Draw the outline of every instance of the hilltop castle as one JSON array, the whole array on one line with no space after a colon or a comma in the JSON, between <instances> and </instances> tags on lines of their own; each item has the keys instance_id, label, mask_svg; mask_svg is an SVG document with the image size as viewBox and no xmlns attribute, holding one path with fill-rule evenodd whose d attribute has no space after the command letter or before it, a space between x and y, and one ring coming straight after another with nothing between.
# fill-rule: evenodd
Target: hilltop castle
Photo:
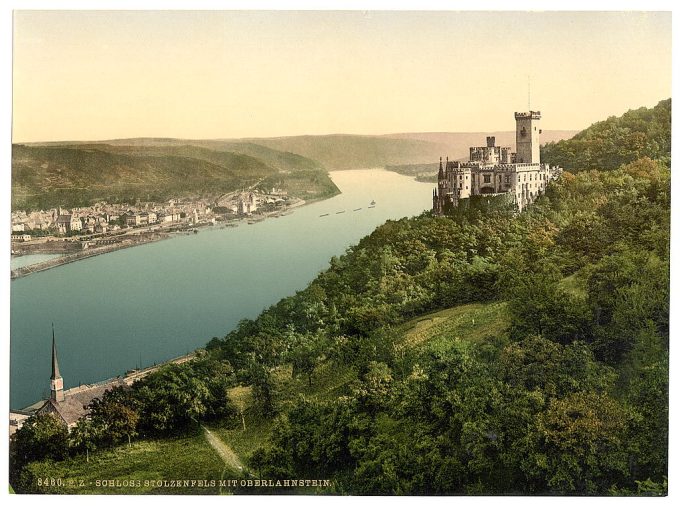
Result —
<instances>
[{"instance_id":1,"label":"hilltop castle","mask_svg":"<svg viewBox=\"0 0 680 508\"><path fill-rule=\"evenodd\" d=\"M433 212L438 215L443 215L460 204L461 200L480 195L493 196L504 194L517 206L518 210L522 210L544 192L549 182L559 174L560 168L551 167L540 162L539 123L541 116L540 111L515 112L516 128L516 152L512 152L510 146L502 147L495 145L495 136L486 137L486 146L470 147L469 162L449 161L447 156L445 167L440 159L437 188L433 192Z\"/></svg>"}]
</instances>

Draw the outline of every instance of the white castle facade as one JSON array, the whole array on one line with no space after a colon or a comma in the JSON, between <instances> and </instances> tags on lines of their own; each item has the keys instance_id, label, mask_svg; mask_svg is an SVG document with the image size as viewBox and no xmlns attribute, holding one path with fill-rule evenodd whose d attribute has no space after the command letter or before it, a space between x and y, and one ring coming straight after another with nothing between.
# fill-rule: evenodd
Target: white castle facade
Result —
<instances>
[{"instance_id":1,"label":"white castle facade","mask_svg":"<svg viewBox=\"0 0 680 508\"><path fill-rule=\"evenodd\" d=\"M541 115L540 111L515 112L516 128L516 152L512 152L511 147L500 147L495 145L495 137L488 136L486 146L470 147L469 162L449 161L447 156L445 167L440 157L437 188L433 192L433 212L438 215L444 215L449 210L458 206L463 199L481 195L493 196L503 194L507 195L520 211L546 191L547 184L558 175L561 170L540 162L540 146L539 137L541 133L539 126Z\"/></svg>"}]
</instances>

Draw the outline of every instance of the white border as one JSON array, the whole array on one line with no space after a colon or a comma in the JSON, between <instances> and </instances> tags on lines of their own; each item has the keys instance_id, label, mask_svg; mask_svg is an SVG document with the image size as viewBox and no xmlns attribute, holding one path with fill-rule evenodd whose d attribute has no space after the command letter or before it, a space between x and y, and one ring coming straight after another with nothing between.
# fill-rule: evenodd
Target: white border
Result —
<instances>
[{"instance_id":1,"label":"white border","mask_svg":"<svg viewBox=\"0 0 680 508\"><path fill-rule=\"evenodd\" d=\"M186 1L132 0L104 0L95 2L84 0L5 0L0 8L0 66L2 117L0 121L0 157L2 172L0 184L0 203L3 218L0 230L0 251L6 262L9 258L10 214L11 123L11 104L12 9L39 10L267 10L493 10L506 11L546 10L553 11L610 11L614 10L675 11L675 4L668 0L619 0L615 3L598 0L563 1L527 0L514 1L488 0L447 2L432 0L409 1L351 0L304 1L242 0L225 1L207 0ZM320 504L334 506L347 503L372 504L385 502L398 507L419 503L468 506L491 503L512 507L565 506L576 503L590 505L623 505L652 503L656 506L667 505L678 498L677 478L673 476L678 460L677 434L671 424L669 474L669 496L663 499L623 498L463 497L433 498L403 497L399 498L339 498L306 496L302 497L280 496L274 499L242 496L225 499L209 496L201 496L199 503L210 505L227 503L242 506L267 502L285 506L310 506ZM155 502L155 497L139 496L120 498L116 496L53 496L36 498L32 496L8 496L7 439L0 439L0 495L12 504L38 502L53 505L85 506L102 503L107 506ZM9 410L9 271L6 264L0 286L0 368L1 375L0 406ZM671 423L677 422L677 384L673 369L677 345L671 345L671 398L670 407ZM678 252L678 206L672 206L672 253ZM183 506L195 500L182 496L163 496L162 502L170 506ZM671 298L671 343L676 335L675 316L677 298ZM678 293L677 272L674 264L671 273L671 289L673 297ZM673 23L673 53L677 55L676 19ZM677 160L677 135L673 128L673 159ZM8 419L4 416L0 429L8 436ZM678 176L672 182L673 195L678 196ZM677 83L675 57L673 63L673 92Z\"/></svg>"}]
</instances>

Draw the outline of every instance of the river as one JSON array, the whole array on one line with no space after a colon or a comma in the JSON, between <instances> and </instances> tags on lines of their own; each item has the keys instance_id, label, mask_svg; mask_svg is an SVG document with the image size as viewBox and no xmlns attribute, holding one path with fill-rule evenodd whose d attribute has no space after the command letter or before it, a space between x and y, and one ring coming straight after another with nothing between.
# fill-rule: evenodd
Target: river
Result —
<instances>
[{"instance_id":1,"label":"river","mask_svg":"<svg viewBox=\"0 0 680 508\"><path fill-rule=\"evenodd\" d=\"M339 255L386 220L416 215L431 207L432 184L415 182L412 178L379 169L330 172L331 177L343 194L299 208L289 215L235 228L204 228L197 234L175 236L169 239L86 259L11 281L10 404L12 408L24 407L49 394L51 326L54 322L61 371L66 388L119 375L132 368L147 366L181 355L204 345L214 336L223 337L243 318L254 318L264 309L307 285L328 263L332 255ZM368 208L373 200L377 203L374 208Z\"/></svg>"}]
</instances>

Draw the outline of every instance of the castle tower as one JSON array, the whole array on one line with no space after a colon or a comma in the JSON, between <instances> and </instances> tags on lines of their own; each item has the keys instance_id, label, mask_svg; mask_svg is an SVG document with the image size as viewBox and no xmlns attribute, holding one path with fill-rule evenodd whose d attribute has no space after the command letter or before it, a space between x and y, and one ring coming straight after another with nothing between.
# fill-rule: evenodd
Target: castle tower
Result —
<instances>
[{"instance_id":1,"label":"castle tower","mask_svg":"<svg viewBox=\"0 0 680 508\"><path fill-rule=\"evenodd\" d=\"M57 356L56 343L54 333L54 327L52 327L53 336L52 347L52 372L50 380L50 400L57 402L61 402L64 400L63 385L63 379L60 374Z\"/></svg>"},{"instance_id":2,"label":"castle tower","mask_svg":"<svg viewBox=\"0 0 680 508\"><path fill-rule=\"evenodd\" d=\"M527 112L515 112L516 128L516 163L540 163L540 148L539 133L540 135L539 123L541 116L540 111L531 111Z\"/></svg>"}]
</instances>

